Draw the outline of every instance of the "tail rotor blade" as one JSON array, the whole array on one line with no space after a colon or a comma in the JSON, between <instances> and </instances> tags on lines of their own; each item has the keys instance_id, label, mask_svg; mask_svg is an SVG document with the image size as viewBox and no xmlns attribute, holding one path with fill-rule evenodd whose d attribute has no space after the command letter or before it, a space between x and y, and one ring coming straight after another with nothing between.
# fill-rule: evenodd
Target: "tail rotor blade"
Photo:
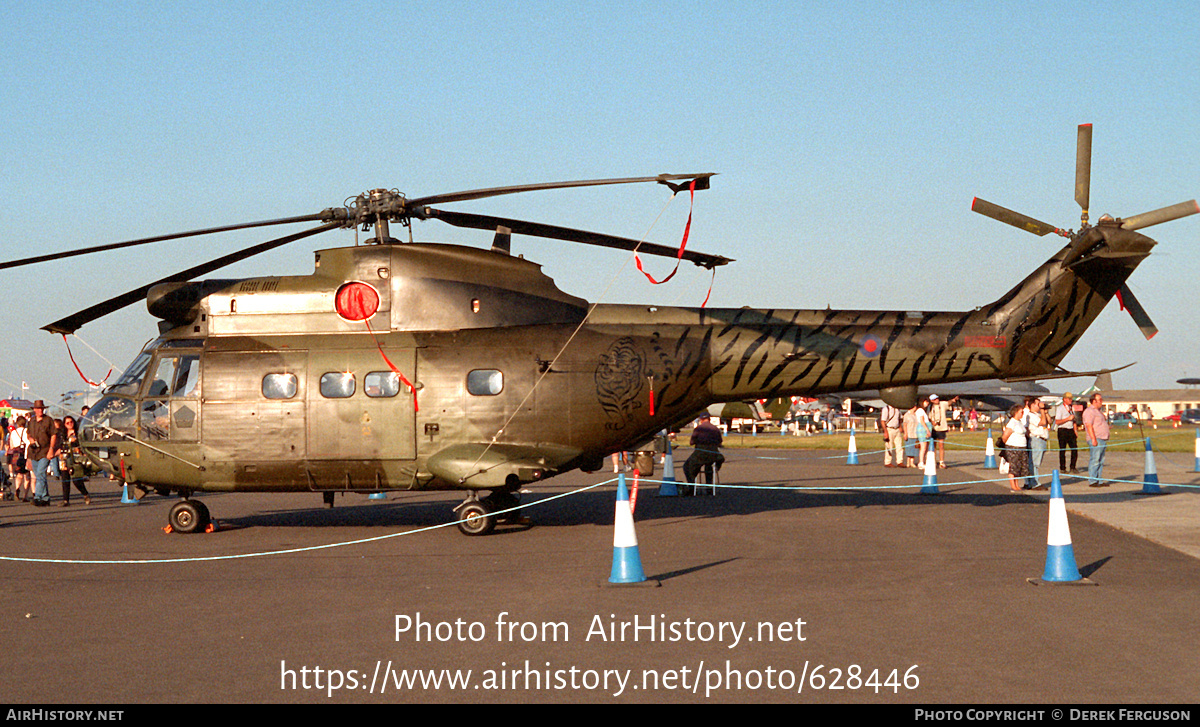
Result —
<instances>
[{"instance_id":1,"label":"tail rotor blade","mask_svg":"<svg viewBox=\"0 0 1200 727\"><path fill-rule=\"evenodd\" d=\"M1077 142L1077 159L1076 166L1075 199L1082 209L1083 215L1083 223L1086 224L1088 217L1090 190L1090 178L1092 135L1092 124L1082 124L1078 127Z\"/></svg>"},{"instance_id":2,"label":"tail rotor blade","mask_svg":"<svg viewBox=\"0 0 1200 727\"><path fill-rule=\"evenodd\" d=\"M986 201L976 197L973 201L971 209L976 212L1027 231L1039 236L1043 236L1050 233L1065 234L1060 229L1046 223Z\"/></svg>"},{"instance_id":3,"label":"tail rotor blade","mask_svg":"<svg viewBox=\"0 0 1200 727\"><path fill-rule=\"evenodd\" d=\"M1123 219L1121 227L1125 229L1132 230L1143 228L1177 219L1194 214L1200 213L1200 207L1195 199Z\"/></svg>"},{"instance_id":4,"label":"tail rotor blade","mask_svg":"<svg viewBox=\"0 0 1200 727\"><path fill-rule=\"evenodd\" d=\"M1127 310L1147 340L1151 339L1158 331L1145 310L1138 301L1127 284L1123 284L1118 292L1118 299L1122 308Z\"/></svg>"}]
</instances>

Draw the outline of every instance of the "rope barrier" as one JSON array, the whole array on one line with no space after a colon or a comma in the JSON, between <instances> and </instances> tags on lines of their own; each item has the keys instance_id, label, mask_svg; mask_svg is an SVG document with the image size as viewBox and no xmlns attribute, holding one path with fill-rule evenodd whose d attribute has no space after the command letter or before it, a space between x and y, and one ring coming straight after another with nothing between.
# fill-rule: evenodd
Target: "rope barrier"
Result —
<instances>
[{"instance_id":1,"label":"rope barrier","mask_svg":"<svg viewBox=\"0 0 1200 727\"><path fill-rule=\"evenodd\" d=\"M316 551L364 544L432 531L457 525L458 521L451 521L446 523L395 533L327 544L252 553L212 556L203 556L184 558L144 559L108 559L86 560L0 556L0 561L14 562L94 565L160 564L236 560ZM585 486L563 493L546 497L532 503L495 511L492 515L499 515L538 505L598 488L616 481L616 478Z\"/></svg>"},{"instance_id":2,"label":"rope barrier","mask_svg":"<svg viewBox=\"0 0 1200 727\"><path fill-rule=\"evenodd\" d=\"M0 555L0 561L9 562L70 564L79 565L138 565L224 561L284 555L360 545L447 528L458 524L456 520L435 525L382 535L318 545L250 553L180 558L142 559L81 559L41 558ZM889 485L738 485L722 483L714 486L729 490L814 491L855 491L921 489L925 486L922 482ZM616 477L604 481L576 488L566 492L545 497L533 502L492 512L496 516L537 506L599 488L617 482ZM975 479L938 483L945 487L994 483L1009 483L1008 477L989 479ZM1159 483L1159 487L1200 489L1200 484ZM1106 478L1104 482L1124 484L1143 485L1143 481ZM771 460L802 459L826 459L830 457L809 458L758 457L739 457L739 459L767 459ZM666 484L666 480L641 479L641 485Z\"/></svg>"}]
</instances>

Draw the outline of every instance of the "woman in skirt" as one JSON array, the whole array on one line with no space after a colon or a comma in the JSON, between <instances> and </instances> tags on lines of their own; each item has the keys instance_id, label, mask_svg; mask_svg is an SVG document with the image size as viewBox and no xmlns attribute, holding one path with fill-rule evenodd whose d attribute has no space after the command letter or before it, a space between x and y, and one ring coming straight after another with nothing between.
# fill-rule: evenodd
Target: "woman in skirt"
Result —
<instances>
[{"instance_id":1,"label":"woman in skirt","mask_svg":"<svg viewBox=\"0 0 1200 727\"><path fill-rule=\"evenodd\" d=\"M1021 404L1016 404L1010 410L1009 417L1002 434L1005 447L1003 456L1009 464L1009 471L1010 489L1015 492L1021 491L1025 480L1030 473L1027 429L1024 420L1025 407Z\"/></svg>"}]
</instances>

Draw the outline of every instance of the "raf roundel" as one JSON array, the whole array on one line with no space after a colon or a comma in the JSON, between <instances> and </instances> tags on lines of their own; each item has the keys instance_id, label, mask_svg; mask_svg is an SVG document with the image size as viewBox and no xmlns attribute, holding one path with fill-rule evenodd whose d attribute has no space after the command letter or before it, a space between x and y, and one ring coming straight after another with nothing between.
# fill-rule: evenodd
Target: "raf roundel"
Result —
<instances>
[{"instance_id":1,"label":"raf roundel","mask_svg":"<svg viewBox=\"0 0 1200 727\"><path fill-rule=\"evenodd\" d=\"M347 283L338 288L335 295L335 310L343 318L350 321L367 321L378 311L380 300L378 292L371 286L365 283L356 281Z\"/></svg>"},{"instance_id":2,"label":"raf roundel","mask_svg":"<svg viewBox=\"0 0 1200 727\"><path fill-rule=\"evenodd\" d=\"M862 340L860 344L860 350L862 354L868 358L873 358L877 357L883 348L881 340L876 336L868 334Z\"/></svg>"}]
</instances>

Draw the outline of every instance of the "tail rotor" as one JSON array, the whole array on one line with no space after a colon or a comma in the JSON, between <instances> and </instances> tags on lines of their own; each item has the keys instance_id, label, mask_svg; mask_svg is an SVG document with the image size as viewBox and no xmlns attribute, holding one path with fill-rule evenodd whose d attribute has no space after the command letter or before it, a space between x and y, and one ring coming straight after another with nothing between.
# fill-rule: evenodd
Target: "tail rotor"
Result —
<instances>
[{"instance_id":1,"label":"tail rotor","mask_svg":"<svg viewBox=\"0 0 1200 727\"><path fill-rule=\"evenodd\" d=\"M1062 266L1072 266L1097 258L1119 259L1124 257L1141 259L1146 253L1112 248L1111 241L1116 237L1110 234L1096 235L1087 234L1096 227L1089 225L1090 179L1092 148L1092 124L1082 124L1078 127L1075 181L1075 201L1081 206L1081 227L1079 231L1063 230L1047 223L978 198L973 199L971 210L1039 236L1055 233L1071 240L1073 249L1062 260ZM1200 213L1200 207L1195 200L1191 200L1126 218L1113 219L1106 214L1099 219L1097 227L1114 227L1123 230L1133 231ZM1127 310L1146 338L1151 338L1159 331L1127 285L1123 282L1116 293L1122 310Z\"/></svg>"}]
</instances>

